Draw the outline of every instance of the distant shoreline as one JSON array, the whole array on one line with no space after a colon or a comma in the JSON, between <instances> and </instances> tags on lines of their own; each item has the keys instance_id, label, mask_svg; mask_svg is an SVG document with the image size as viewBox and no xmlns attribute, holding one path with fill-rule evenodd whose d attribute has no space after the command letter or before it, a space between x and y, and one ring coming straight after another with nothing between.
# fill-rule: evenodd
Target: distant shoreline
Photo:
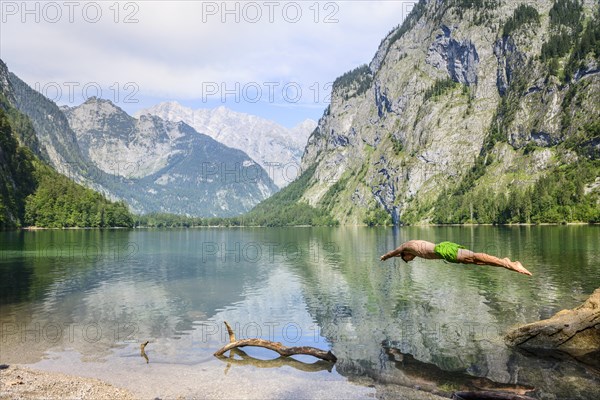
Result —
<instances>
[{"instance_id":1,"label":"distant shoreline","mask_svg":"<svg viewBox=\"0 0 600 400\"><path fill-rule=\"evenodd\" d=\"M55 227L57 228L51 227L45 227L31 226L26 227L22 227L9 230L37 231L44 230L93 230L116 229L122 229L126 230L135 228L121 227Z\"/></svg>"},{"instance_id":2,"label":"distant shoreline","mask_svg":"<svg viewBox=\"0 0 600 400\"><path fill-rule=\"evenodd\" d=\"M162 227L148 226L122 227L46 227L31 226L9 229L4 231L32 231L55 230L125 230L148 229L171 229L178 228L182 229L225 228L314 228L333 227L335 226L305 225L273 226L259 225L195 225L193 226L166 226ZM379 227L391 228L396 227L400 228L405 227L470 227L485 226L508 227L535 226L582 226L587 225L591 226L600 225L600 223L594 222L563 222L559 223L522 223L500 224L474 224L470 223L460 224L428 224L375 226L372 228ZM362 225L341 225L336 227L369 227L363 223Z\"/></svg>"}]
</instances>

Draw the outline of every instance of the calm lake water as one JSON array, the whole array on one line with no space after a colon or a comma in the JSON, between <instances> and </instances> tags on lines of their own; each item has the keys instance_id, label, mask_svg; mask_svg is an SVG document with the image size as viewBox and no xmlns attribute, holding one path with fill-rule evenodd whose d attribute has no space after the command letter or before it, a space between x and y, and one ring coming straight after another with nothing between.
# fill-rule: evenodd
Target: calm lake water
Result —
<instances>
[{"instance_id":1,"label":"calm lake water","mask_svg":"<svg viewBox=\"0 0 600 400\"><path fill-rule=\"evenodd\" d=\"M0 233L0 289L1 363L31 364L37 368L95 377L130 388L142 396L261 397L407 397L406 387L439 394L478 388L507 390L543 398L600 398L600 372L592 367L553 355L532 355L506 348L501 337L511 326L548 317L560 309L576 307L600 285L600 226L530 226L526 227L442 227L386 229L352 228L287 228L155 230L61 230ZM518 260L535 275L531 278L499 268L456 265L440 261L415 260L408 265L398 258L381 263L378 256L415 237L436 242L449 240L464 244L468 248ZM239 338L256 337L279 341L289 346L308 345L331 350L339 359L334 367L307 356L295 357L302 362L279 359L266 349L247 348L233 359L217 359L211 354L229 341L222 321L229 321ZM139 344L147 339L148 364L140 355Z\"/></svg>"}]
</instances>

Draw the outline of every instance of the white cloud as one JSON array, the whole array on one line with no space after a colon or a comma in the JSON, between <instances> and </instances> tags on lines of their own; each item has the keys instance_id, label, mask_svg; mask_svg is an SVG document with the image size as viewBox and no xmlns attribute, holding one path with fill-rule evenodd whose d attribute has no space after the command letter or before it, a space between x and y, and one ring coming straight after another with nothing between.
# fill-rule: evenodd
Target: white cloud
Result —
<instances>
[{"instance_id":1,"label":"white cloud","mask_svg":"<svg viewBox=\"0 0 600 400\"><path fill-rule=\"evenodd\" d=\"M74 10L72 24L68 20L68 10L62 1L54 3L62 9L62 19L57 23L48 23L54 16L52 7L48 7L44 16L44 2L39 3L39 23L34 22L35 14L23 14L22 2L2 1L2 22L0 30L0 56L11 70L31 84L51 82L97 82L105 88L116 82L122 87L126 82L136 82L142 96L170 99L200 98L204 82L223 82L231 89L235 82L298 82L306 88L316 83L322 87L347 70L370 61L384 35L402 20L412 1L357 1L239 2L163 1L119 2L117 8L113 2L80 3ZM97 23L86 22L93 13L97 4L103 13ZM298 23L289 22L297 5L302 10ZM237 7L239 23L234 22L236 15L224 13L223 5L230 10ZM257 9L263 13L259 23L251 23ZM126 16L137 19L138 23L122 23ZM326 15L338 22L324 23ZM272 12L273 22L268 22L269 8ZM28 2L29 10L34 9L35 2ZM87 18L82 12L86 6ZM214 15L204 11L217 11Z\"/></svg>"}]
</instances>

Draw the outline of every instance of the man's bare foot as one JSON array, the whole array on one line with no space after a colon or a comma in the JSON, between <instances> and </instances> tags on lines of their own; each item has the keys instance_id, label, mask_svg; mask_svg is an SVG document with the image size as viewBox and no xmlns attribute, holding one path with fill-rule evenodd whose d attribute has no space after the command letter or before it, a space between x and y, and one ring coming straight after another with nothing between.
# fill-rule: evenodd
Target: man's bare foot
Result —
<instances>
[{"instance_id":1,"label":"man's bare foot","mask_svg":"<svg viewBox=\"0 0 600 400\"><path fill-rule=\"evenodd\" d=\"M523 266L519 261L512 262L510 259L506 258L503 260L506 261L506 268L517 272L523 274L530 276L532 276L532 273L530 272L525 268Z\"/></svg>"}]
</instances>

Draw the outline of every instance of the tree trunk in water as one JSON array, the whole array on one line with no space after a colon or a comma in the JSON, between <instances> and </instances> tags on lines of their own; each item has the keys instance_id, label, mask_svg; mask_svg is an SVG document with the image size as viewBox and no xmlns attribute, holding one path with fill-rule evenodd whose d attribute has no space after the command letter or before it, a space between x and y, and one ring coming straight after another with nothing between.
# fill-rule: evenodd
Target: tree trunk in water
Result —
<instances>
[{"instance_id":1,"label":"tree trunk in water","mask_svg":"<svg viewBox=\"0 0 600 400\"><path fill-rule=\"evenodd\" d=\"M579 358L589 353L600 351L600 287L581 305L571 310L564 310L560 311L550 318L521 326L514 329L506 334L505 340L508 345L520 347L526 349L551 349L560 350Z\"/></svg>"}]
</instances>

